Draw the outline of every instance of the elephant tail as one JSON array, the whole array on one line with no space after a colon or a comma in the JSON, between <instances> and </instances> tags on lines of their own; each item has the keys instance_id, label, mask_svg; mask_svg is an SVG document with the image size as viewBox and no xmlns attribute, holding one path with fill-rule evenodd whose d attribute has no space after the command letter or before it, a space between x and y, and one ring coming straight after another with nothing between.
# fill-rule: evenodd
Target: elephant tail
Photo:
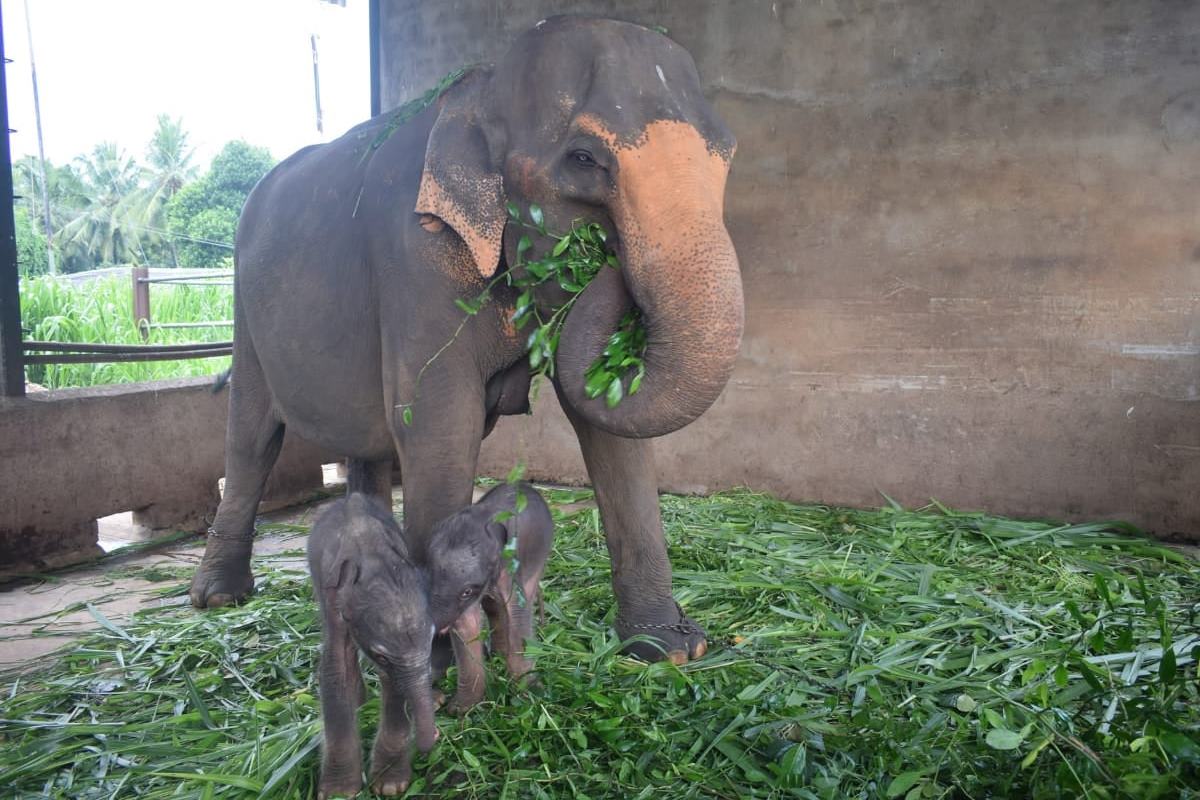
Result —
<instances>
[{"instance_id":1,"label":"elephant tail","mask_svg":"<svg viewBox=\"0 0 1200 800\"><path fill-rule=\"evenodd\" d=\"M211 394L218 394L227 386L231 379L232 367L231 365L230 367L218 374L211 389Z\"/></svg>"}]
</instances>

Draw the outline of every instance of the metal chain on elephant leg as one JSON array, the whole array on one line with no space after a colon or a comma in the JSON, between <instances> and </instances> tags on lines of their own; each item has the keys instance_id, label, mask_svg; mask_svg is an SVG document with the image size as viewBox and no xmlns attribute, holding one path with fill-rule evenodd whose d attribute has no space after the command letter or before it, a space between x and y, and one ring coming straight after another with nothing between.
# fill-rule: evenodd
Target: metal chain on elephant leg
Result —
<instances>
[{"instance_id":1,"label":"metal chain on elephant leg","mask_svg":"<svg viewBox=\"0 0 1200 800\"><path fill-rule=\"evenodd\" d=\"M226 532L221 532L210 527L206 534L206 538L228 541L232 541L245 543L249 543L253 542L254 536L254 532L247 536Z\"/></svg>"},{"instance_id":2,"label":"metal chain on elephant leg","mask_svg":"<svg viewBox=\"0 0 1200 800\"><path fill-rule=\"evenodd\" d=\"M628 629L643 630L664 630L676 632L684 635L699 634L703 635L706 633L688 618L679 604L675 601L675 607L682 622L666 624L657 623L639 624L631 623L619 613L615 620L616 624Z\"/></svg>"}]
</instances>

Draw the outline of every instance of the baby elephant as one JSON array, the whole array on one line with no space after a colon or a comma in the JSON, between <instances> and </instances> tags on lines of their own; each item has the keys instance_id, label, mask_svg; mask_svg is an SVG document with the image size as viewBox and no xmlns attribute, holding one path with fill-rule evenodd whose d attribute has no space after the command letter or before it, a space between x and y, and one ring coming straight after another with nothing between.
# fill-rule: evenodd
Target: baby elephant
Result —
<instances>
[{"instance_id":1,"label":"baby elephant","mask_svg":"<svg viewBox=\"0 0 1200 800\"><path fill-rule=\"evenodd\" d=\"M405 541L388 508L360 493L331 504L314 523L308 542L308 560L321 611L323 635L319 682L324 728L324 745L318 798L356 794L361 787L361 750L356 713L365 696L357 649L361 648L379 668L382 713L372 753L371 781L374 792L384 795L403 794L411 781L410 718L415 727L417 748L424 753L431 751L438 735L433 720L430 656L434 627L428 606L426 575L411 562Z\"/></svg>"},{"instance_id":2,"label":"baby elephant","mask_svg":"<svg viewBox=\"0 0 1200 800\"><path fill-rule=\"evenodd\" d=\"M453 627L453 643L458 672L456 695L446 706L453 713L462 713L483 698L484 681L480 606L488 615L493 649L504 654L510 676L519 677L532 670L532 664L524 655L525 641L532 637L532 610L539 597L539 584L552 544L554 522L545 501L529 483L501 484L487 493L480 501L436 524L429 543L429 609L437 629L444 632ZM505 550L515 559L515 576L508 563Z\"/></svg>"}]
</instances>

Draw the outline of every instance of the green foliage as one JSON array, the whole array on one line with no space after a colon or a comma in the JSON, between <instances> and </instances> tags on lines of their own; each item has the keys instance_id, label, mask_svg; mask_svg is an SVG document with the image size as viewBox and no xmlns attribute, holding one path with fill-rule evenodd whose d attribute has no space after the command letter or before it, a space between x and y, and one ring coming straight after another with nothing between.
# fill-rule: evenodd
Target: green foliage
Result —
<instances>
[{"instance_id":1,"label":"green foliage","mask_svg":"<svg viewBox=\"0 0 1200 800\"><path fill-rule=\"evenodd\" d=\"M1021 522L943 509L862 511L786 503L740 490L705 498L662 497L666 541L675 570L676 596L709 632L713 645L705 659L684 666L644 665L621 656L612 630L611 568L595 508L577 509L589 491L545 491L556 515L555 550L543 582L546 620L530 648L541 684L532 691L506 679L501 657L491 659L487 699L463 720L438 716L442 737L430 757L417 760L410 796L485 798L984 798L1195 798L1200 796L1200 690L1196 672L1200 579L1193 561L1115 525ZM0 790L18 797L308 797L320 762L316 672L320 625L306 574L257 559L258 594L242 607L197 612L172 606L147 609L126 625L103 620L100 633L72 647L40 672L8 676L0 722ZM367 742L378 719L377 689L371 677L359 725ZM183 596L187 586L164 584L163 595Z\"/></svg>"},{"instance_id":2,"label":"green foliage","mask_svg":"<svg viewBox=\"0 0 1200 800\"><path fill-rule=\"evenodd\" d=\"M645 373L645 367L643 358L647 345L647 335L641 320L640 312L635 306L623 316L616 331L610 337L601 355L585 371L585 390L590 399L605 395L607 406L613 408L619 403L625 392L625 378L631 370L634 376L628 381L628 395L637 392Z\"/></svg>"},{"instance_id":3,"label":"green foliage","mask_svg":"<svg viewBox=\"0 0 1200 800\"><path fill-rule=\"evenodd\" d=\"M526 260L526 254L534 247L531 237L523 234L518 241L515 263L490 282L481 294L469 300L457 299L455 304L468 315L477 314L490 299L492 290L501 280L521 290L517 298L512 319L517 329L524 329L531 321L535 325L526 340L531 375L552 378L561 330L567 315L584 290L604 267L620 268L617 257L606 250L607 233L599 224L576 221L567 234L553 234L546 229L542 210L537 204L529 207L529 222L523 221L519 207L509 202L507 209L511 222L556 241L550 251L538 259ZM608 407L615 407L626 394L633 394L639 389L645 370L643 357L648 343L638 310L633 309L625 315L603 351L586 370L585 377L588 396L594 398L604 393ZM543 316L533 291L544 284L554 284L567 293L567 299L547 316Z\"/></svg>"},{"instance_id":4,"label":"green foliage","mask_svg":"<svg viewBox=\"0 0 1200 800\"><path fill-rule=\"evenodd\" d=\"M20 295L23 326L29 331L25 338L29 340L89 343L144 344L133 318L132 295L129 278L104 279L77 286L64 279L45 276L21 280ZM229 357L190 360L85 364L29 365L26 369L27 379L49 388L60 388L197 376L216 373L230 366ZM155 322L195 322L233 319L233 293L229 287L151 285L151 313ZM151 330L151 342L158 344L224 341L231 338L232 330L227 327Z\"/></svg>"},{"instance_id":5,"label":"green foliage","mask_svg":"<svg viewBox=\"0 0 1200 800\"><path fill-rule=\"evenodd\" d=\"M165 206L167 225L170 232L177 235L175 245L178 262L183 266L225 266L231 263L233 242L241 209L252 188L275 165L267 149L252 146L242 141L228 143L214 159L208 172L198 180L185 186L172 196Z\"/></svg>"},{"instance_id":6,"label":"green foliage","mask_svg":"<svg viewBox=\"0 0 1200 800\"><path fill-rule=\"evenodd\" d=\"M377 136L372 140L363 156L364 159L370 158L394 133L398 128L434 103L442 94L460 80L472 67L464 66L444 76L436 85L418 97L408 101L390 113L386 123Z\"/></svg>"},{"instance_id":7,"label":"green foliage","mask_svg":"<svg viewBox=\"0 0 1200 800\"><path fill-rule=\"evenodd\" d=\"M224 266L231 263L232 243L240 210L251 188L274 163L265 149L231 141L214 160L205 177L197 181L187 134L180 121L161 114L146 154L146 165L140 165L111 142L100 143L89 156L77 158L72 165L47 165L47 180L56 263L61 272L76 272L103 266L130 264L201 266ZM14 164L15 193L23 197L34 229L45 236L40 168L36 160L28 156Z\"/></svg>"},{"instance_id":8,"label":"green foliage","mask_svg":"<svg viewBox=\"0 0 1200 800\"><path fill-rule=\"evenodd\" d=\"M67 264L92 266L97 265L138 264L148 263L149 255L143 246L134 218L141 171L135 161L113 142L101 142L89 156L76 158L76 163L88 202L55 233L55 241Z\"/></svg>"},{"instance_id":9,"label":"green foliage","mask_svg":"<svg viewBox=\"0 0 1200 800\"><path fill-rule=\"evenodd\" d=\"M34 226L29 217L28 208L14 205L13 213L14 217L18 267L21 276L35 276L45 273L48 269L47 247L45 238Z\"/></svg>"}]
</instances>

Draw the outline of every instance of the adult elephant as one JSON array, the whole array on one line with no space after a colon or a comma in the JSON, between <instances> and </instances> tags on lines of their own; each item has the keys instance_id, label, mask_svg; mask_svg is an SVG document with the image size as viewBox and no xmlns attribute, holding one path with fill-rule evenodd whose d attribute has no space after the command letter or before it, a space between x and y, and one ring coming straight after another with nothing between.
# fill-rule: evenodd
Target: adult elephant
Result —
<instances>
[{"instance_id":1,"label":"adult elephant","mask_svg":"<svg viewBox=\"0 0 1200 800\"><path fill-rule=\"evenodd\" d=\"M512 266L522 230L509 222L505 203L541 206L548 230L565 231L578 219L602 224L623 267L603 270L570 310L559 347L554 388L576 432L598 502L612 562L619 635L656 638L629 648L643 658L682 661L704 655L705 633L673 602L650 439L680 429L704 412L720 393L733 367L744 323L738 260L723 222L723 193L735 139L704 97L689 53L663 35L633 24L593 18L559 16L523 34L494 68L471 69L427 109L403 124L383 114L330 143L299 151L265 176L246 203L237 234L234 356L228 432L225 493L190 591L194 606L236 603L253 590L249 561L255 512L286 427L315 444L353 458L351 483L385 493L394 451L401 457L407 531L418 559L435 521L469 504L480 443L498 414L525 411L529 378L523 337L511 325L515 294L500 282L490 303L454 337L462 318L454 300L478 295L497 270ZM640 309L648 337L642 387L613 408L584 394L584 372L632 302ZM565 300L556 287L540 289L534 300L548 314ZM411 403L410 425L401 418Z\"/></svg>"}]
</instances>

